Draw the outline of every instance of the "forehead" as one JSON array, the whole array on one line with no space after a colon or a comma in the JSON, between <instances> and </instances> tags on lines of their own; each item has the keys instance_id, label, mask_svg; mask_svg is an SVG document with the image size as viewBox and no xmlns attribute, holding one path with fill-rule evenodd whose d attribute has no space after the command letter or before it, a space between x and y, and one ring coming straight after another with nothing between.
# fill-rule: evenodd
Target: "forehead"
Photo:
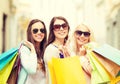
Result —
<instances>
[{"instance_id":1,"label":"forehead","mask_svg":"<svg viewBox=\"0 0 120 84\"><path fill-rule=\"evenodd\" d=\"M62 24L66 22L64 20L56 19L54 23L55 24Z\"/></svg>"},{"instance_id":2,"label":"forehead","mask_svg":"<svg viewBox=\"0 0 120 84\"><path fill-rule=\"evenodd\" d=\"M43 28L44 26L41 22L37 22L33 24L32 27L33 28Z\"/></svg>"},{"instance_id":3,"label":"forehead","mask_svg":"<svg viewBox=\"0 0 120 84\"><path fill-rule=\"evenodd\" d=\"M77 30L86 31L91 31L87 28L89 27L83 26L79 26L75 29Z\"/></svg>"}]
</instances>

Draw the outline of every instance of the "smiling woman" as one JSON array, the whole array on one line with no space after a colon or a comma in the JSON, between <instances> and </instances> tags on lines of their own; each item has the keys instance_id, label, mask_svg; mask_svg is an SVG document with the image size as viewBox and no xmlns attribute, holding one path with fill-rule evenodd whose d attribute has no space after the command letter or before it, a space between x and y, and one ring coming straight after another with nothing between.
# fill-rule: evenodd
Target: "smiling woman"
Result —
<instances>
[{"instance_id":1,"label":"smiling woman","mask_svg":"<svg viewBox=\"0 0 120 84\"><path fill-rule=\"evenodd\" d=\"M49 77L50 77L50 72L48 70L48 62L52 60L53 57L58 58L63 58L65 57L64 52L64 48L62 47L65 47L65 44L68 38L68 34L70 29L69 25L66 19L65 18L60 16L61 17L53 17L50 23L49 30L50 34L49 32L48 43L46 49L45 48L44 58L46 70L47 82L47 84L51 84L52 83Z\"/></svg>"},{"instance_id":2,"label":"smiling woman","mask_svg":"<svg viewBox=\"0 0 120 84\"><path fill-rule=\"evenodd\" d=\"M21 45L20 54L21 63L22 67L21 65L21 69L18 79L18 84L45 84L45 68L43 60L43 55L45 47L47 35L46 27L43 21L42 21L38 19L34 19L32 20L31 20L28 26L27 31L27 41L24 41L22 47Z\"/></svg>"},{"instance_id":3,"label":"smiling woman","mask_svg":"<svg viewBox=\"0 0 120 84\"><path fill-rule=\"evenodd\" d=\"M96 41L94 39L94 38L92 30L87 26L85 24L81 24L79 25L75 28L75 29L73 33L73 37L71 41L72 46L71 47L72 50L74 54L80 57L80 63L82 67L86 80L87 84L91 84L91 81L90 83L91 79L91 75L92 69L89 58L88 59L87 53L87 49L83 46L88 43Z\"/></svg>"}]
</instances>

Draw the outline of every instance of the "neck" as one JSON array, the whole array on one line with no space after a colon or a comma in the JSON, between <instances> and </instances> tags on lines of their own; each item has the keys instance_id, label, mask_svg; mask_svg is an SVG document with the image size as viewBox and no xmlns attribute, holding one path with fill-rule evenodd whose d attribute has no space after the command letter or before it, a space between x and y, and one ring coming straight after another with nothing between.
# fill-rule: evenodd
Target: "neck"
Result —
<instances>
[{"instance_id":1,"label":"neck","mask_svg":"<svg viewBox=\"0 0 120 84\"><path fill-rule=\"evenodd\" d=\"M79 53L80 51L80 47L81 49L82 45L78 45L77 43L76 50L76 54L79 55L80 55Z\"/></svg>"},{"instance_id":2,"label":"neck","mask_svg":"<svg viewBox=\"0 0 120 84\"><path fill-rule=\"evenodd\" d=\"M55 41L53 43L54 45L58 47L58 46L63 45L64 45L64 39L59 40L61 39L57 40L59 39L55 39Z\"/></svg>"}]
</instances>

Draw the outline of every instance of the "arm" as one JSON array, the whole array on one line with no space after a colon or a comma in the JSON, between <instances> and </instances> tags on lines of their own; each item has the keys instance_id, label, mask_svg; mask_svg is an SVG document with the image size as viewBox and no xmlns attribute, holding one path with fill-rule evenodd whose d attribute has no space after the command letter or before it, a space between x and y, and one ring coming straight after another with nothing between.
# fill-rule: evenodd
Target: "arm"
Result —
<instances>
[{"instance_id":1,"label":"arm","mask_svg":"<svg viewBox=\"0 0 120 84\"><path fill-rule=\"evenodd\" d=\"M35 73L37 68L37 56L33 47L31 48L30 47L28 48L28 47L25 46L24 45L21 47L21 49L20 49L20 58L21 58L21 63L25 70L27 71L28 73L32 74L32 73ZM30 48L30 49L29 48Z\"/></svg>"},{"instance_id":2,"label":"arm","mask_svg":"<svg viewBox=\"0 0 120 84\"><path fill-rule=\"evenodd\" d=\"M59 57L59 50L55 47L51 45L47 46L47 48L45 50L44 55L44 59L46 72L46 81L47 83L45 84L52 84L50 77L51 79L50 74L48 67L48 62L50 62L53 56L54 57Z\"/></svg>"}]
</instances>

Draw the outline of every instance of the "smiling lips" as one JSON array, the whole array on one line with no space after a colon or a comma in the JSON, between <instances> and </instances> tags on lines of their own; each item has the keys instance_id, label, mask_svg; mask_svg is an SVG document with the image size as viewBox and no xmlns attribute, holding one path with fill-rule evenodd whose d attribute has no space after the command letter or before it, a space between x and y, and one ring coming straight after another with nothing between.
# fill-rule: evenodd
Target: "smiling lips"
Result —
<instances>
[{"instance_id":1,"label":"smiling lips","mask_svg":"<svg viewBox=\"0 0 120 84\"><path fill-rule=\"evenodd\" d=\"M42 39L43 37L43 35L37 35L36 38L38 39Z\"/></svg>"}]
</instances>

